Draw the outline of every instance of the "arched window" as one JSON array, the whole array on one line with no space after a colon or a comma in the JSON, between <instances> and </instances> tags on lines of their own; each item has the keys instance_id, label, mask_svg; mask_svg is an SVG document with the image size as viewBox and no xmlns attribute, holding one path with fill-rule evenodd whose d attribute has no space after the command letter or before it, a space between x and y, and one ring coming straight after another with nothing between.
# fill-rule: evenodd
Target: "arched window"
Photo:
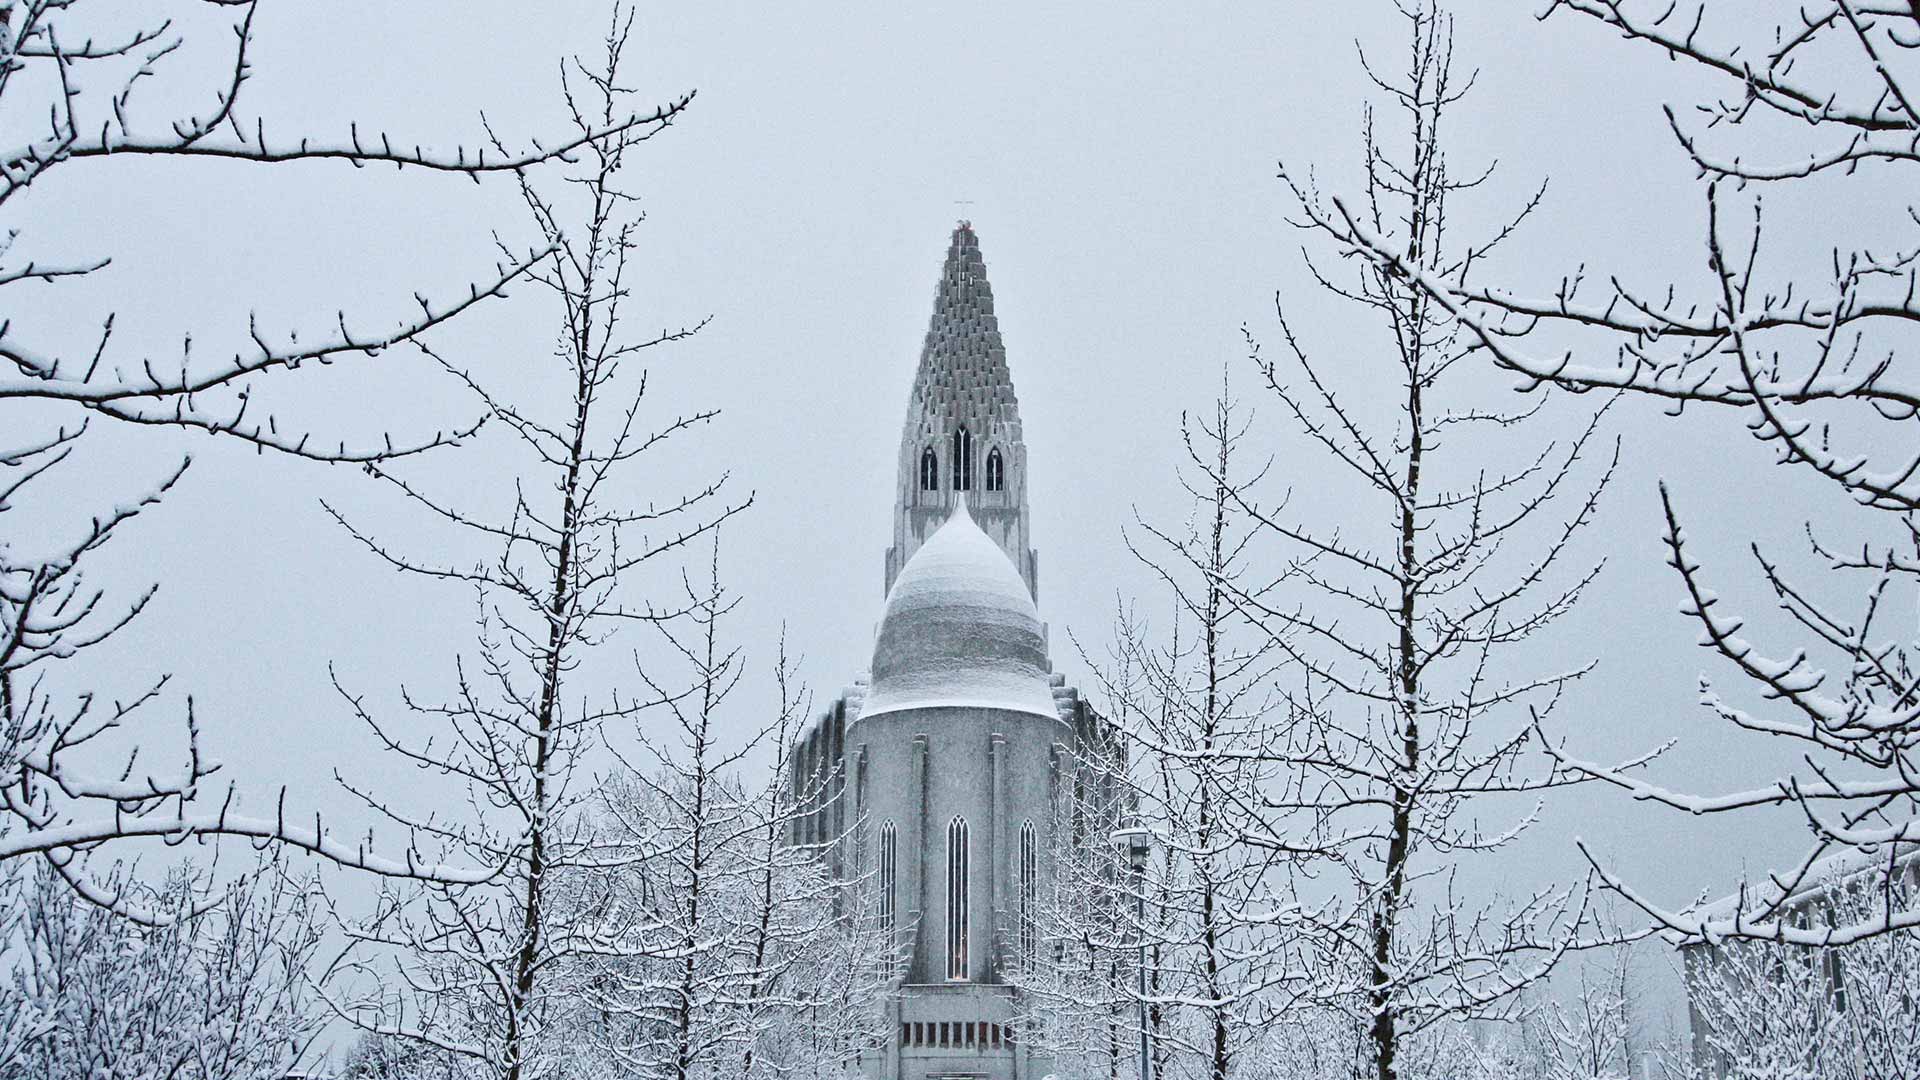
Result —
<instances>
[{"instance_id":1,"label":"arched window","mask_svg":"<svg viewBox=\"0 0 1920 1080\"><path fill-rule=\"evenodd\" d=\"M1004 463L1000 451L997 447L990 450L985 463L985 490L989 492L998 492L1005 490L1005 476Z\"/></svg>"},{"instance_id":2,"label":"arched window","mask_svg":"<svg viewBox=\"0 0 1920 1080\"><path fill-rule=\"evenodd\" d=\"M966 980L969 974L969 915L968 904L970 859L968 826L964 818L956 817L948 825L947 836L947 979L952 980Z\"/></svg>"},{"instance_id":3,"label":"arched window","mask_svg":"<svg viewBox=\"0 0 1920 1080\"><path fill-rule=\"evenodd\" d=\"M952 436L952 467L953 489L961 491L972 490L972 441L970 433L963 425L955 429Z\"/></svg>"},{"instance_id":4,"label":"arched window","mask_svg":"<svg viewBox=\"0 0 1920 1080\"><path fill-rule=\"evenodd\" d=\"M1037 899L1038 863L1037 833L1032 820L1023 823L1020 832L1018 889L1018 943L1021 962L1029 971L1032 967L1037 947L1037 917L1035 909Z\"/></svg>"},{"instance_id":5,"label":"arched window","mask_svg":"<svg viewBox=\"0 0 1920 1080\"><path fill-rule=\"evenodd\" d=\"M882 924L889 934L893 933L896 927L897 838L895 825L888 820L880 828L880 885L879 906Z\"/></svg>"},{"instance_id":6,"label":"arched window","mask_svg":"<svg viewBox=\"0 0 1920 1080\"><path fill-rule=\"evenodd\" d=\"M932 447L926 447L920 457L919 474L919 481L920 489L924 491L933 491L938 489L939 470L936 452Z\"/></svg>"}]
</instances>

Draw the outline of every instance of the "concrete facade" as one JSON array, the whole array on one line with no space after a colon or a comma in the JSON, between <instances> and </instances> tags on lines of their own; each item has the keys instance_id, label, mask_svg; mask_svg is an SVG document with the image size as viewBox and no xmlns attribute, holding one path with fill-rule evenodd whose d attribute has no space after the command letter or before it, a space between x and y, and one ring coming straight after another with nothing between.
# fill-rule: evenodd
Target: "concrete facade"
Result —
<instances>
[{"instance_id":1,"label":"concrete facade","mask_svg":"<svg viewBox=\"0 0 1920 1080\"><path fill-rule=\"evenodd\" d=\"M1051 1065L1019 1036L1021 997L1011 983L1023 943L1036 947L1032 909L1052 871L1045 855L1066 823L1055 821L1060 795L1095 781L1080 763L1107 744L1107 725L1052 668L1036 603L1038 566L1029 542L1026 450L978 240L964 221L953 231L902 432L892 543L884 564L887 596L870 669L823 711L794 754L792 781L807 810L793 824L793 842L817 846L842 874L870 882L891 920L900 954L887 1044L864 1062L867 1075L884 1080L1039 1080ZM1075 835L1104 836L1106 829L1081 822Z\"/></svg>"}]
</instances>

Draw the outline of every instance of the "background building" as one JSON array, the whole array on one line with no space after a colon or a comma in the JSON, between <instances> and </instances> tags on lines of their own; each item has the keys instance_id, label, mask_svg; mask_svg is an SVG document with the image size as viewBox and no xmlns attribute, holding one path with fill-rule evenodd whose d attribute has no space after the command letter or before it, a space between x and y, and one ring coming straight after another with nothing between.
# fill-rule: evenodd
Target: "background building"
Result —
<instances>
[{"instance_id":1,"label":"background building","mask_svg":"<svg viewBox=\"0 0 1920 1080\"><path fill-rule=\"evenodd\" d=\"M1689 1045L1694 1076L1707 1080L1763 1075L1901 1079L1916 1076L1920 1058L1920 931L1908 926L1841 945L1819 946L1742 938L1687 942L1681 950L1688 993ZM1920 845L1896 841L1876 852L1846 850L1813 864L1786 895L1762 888L1727 896L1692 913L1697 919L1724 922L1739 917L1750 928L1778 925L1816 934L1898 919L1920 896Z\"/></svg>"},{"instance_id":2,"label":"background building","mask_svg":"<svg viewBox=\"0 0 1920 1080\"><path fill-rule=\"evenodd\" d=\"M816 845L841 871L871 880L881 918L894 929L901 957L889 1041L867 1070L886 1080L961 1078L1023 1080L1044 1075L1046 1063L1015 1031L1016 993L1006 982L1010 967L1036 947L1034 906L1052 870L1046 855L1062 827L1103 838L1106 828L1055 813L1064 795L1096 780L1083 763L1106 745L1104 723L1050 665L1046 628L1037 611L1038 558L1030 546L1027 457L1012 383L977 236L963 221L953 231L901 434L893 542L885 562L886 599L869 675L856 680L816 721L794 755L792 782L805 810L792 827L794 843Z\"/></svg>"}]
</instances>

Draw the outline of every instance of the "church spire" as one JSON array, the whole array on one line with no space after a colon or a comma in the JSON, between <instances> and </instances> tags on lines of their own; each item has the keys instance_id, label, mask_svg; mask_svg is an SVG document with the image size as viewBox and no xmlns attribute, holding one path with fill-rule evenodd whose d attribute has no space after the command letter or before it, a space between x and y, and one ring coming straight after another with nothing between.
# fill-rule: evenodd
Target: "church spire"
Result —
<instances>
[{"instance_id":1,"label":"church spire","mask_svg":"<svg viewBox=\"0 0 1920 1080\"><path fill-rule=\"evenodd\" d=\"M966 497L975 522L1004 550L1032 594L1037 597L1037 556L1029 546L1025 451L1016 399L978 239L970 222L960 221L954 229L936 290L932 313L909 400L902 437L893 545L887 556L886 583L889 589L906 560L946 519L957 497Z\"/></svg>"}]
</instances>

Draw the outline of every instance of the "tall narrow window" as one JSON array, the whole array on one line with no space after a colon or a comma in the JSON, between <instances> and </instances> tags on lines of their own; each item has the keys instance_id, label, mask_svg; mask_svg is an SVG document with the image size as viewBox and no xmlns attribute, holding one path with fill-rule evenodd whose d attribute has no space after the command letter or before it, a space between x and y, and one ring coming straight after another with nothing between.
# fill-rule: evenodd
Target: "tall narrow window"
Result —
<instances>
[{"instance_id":1,"label":"tall narrow window","mask_svg":"<svg viewBox=\"0 0 1920 1080\"><path fill-rule=\"evenodd\" d=\"M947 832L947 939L948 943L947 976L948 980L966 980L969 973L968 933L969 929L969 843L968 826L964 818L956 817L950 822Z\"/></svg>"},{"instance_id":2,"label":"tall narrow window","mask_svg":"<svg viewBox=\"0 0 1920 1080\"><path fill-rule=\"evenodd\" d=\"M882 825L880 833L880 888L879 905L882 924L890 935L896 930L897 835L895 825L889 820Z\"/></svg>"},{"instance_id":3,"label":"tall narrow window","mask_svg":"<svg viewBox=\"0 0 1920 1080\"><path fill-rule=\"evenodd\" d=\"M972 489L972 438L966 427L960 426L955 429L952 436L952 473L954 490L967 491Z\"/></svg>"},{"instance_id":4,"label":"tall narrow window","mask_svg":"<svg viewBox=\"0 0 1920 1080\"><path fill-rule=\"evenodd\" d=\"M985 462L985 489L989 492L998 492L1005 490L1005 478L1004 463L1000 451L997 447L990 450Z\"/></svg>"},{"instance_id":5,"label":"tall narrow window","mask_svg":"<svg viewBox=\"0 0 1920 1080\"><path fill-rule=\"evenodd\" d=\"M1036 907L1038 876L1037 870L1038 862L1037 834L1033 821L1023 822L1020 833L1018 892L1018 944L1022 964L1031 971L1037 947Z\"/></svg>"},{"instance_id":6,"label":"tall narrow window","mask_svg":"<svg viewBox=\"0 0 1920 1080\"><path fill-rule=\"evenodd\" d=\"M919 476L920 489L924 491L932 491L938 489L939 472L937 456L933 448L927 446L920 457Z\"/></svg>"}]
</instances>

